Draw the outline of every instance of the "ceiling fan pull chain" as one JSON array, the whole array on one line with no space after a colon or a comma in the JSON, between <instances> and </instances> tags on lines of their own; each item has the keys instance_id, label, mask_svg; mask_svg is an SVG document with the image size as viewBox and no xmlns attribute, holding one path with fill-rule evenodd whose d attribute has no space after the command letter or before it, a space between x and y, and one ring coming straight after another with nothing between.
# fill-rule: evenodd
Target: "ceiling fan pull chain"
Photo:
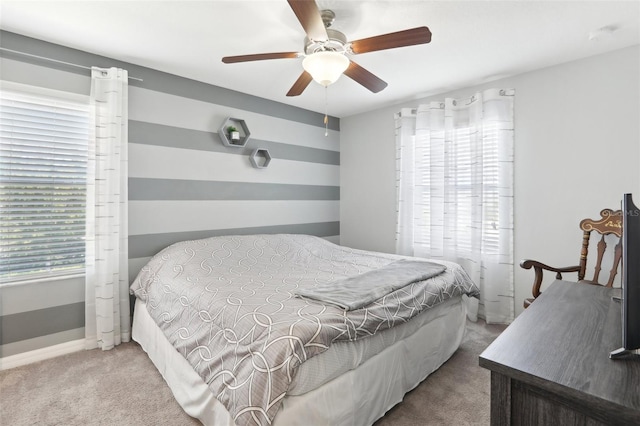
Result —
<instances>
[{"instance_id":1,"label":"ceiling fan pull chain","mask_svg":"<svg viewBox=\"0 0 640 426\"><path fill-rule=\"evenodd\" d=\"M325 115L324 119L325 129L325 137L329 136L328 135L328 97L327 86L325 86Z\"/></svg>"}]
</instances>

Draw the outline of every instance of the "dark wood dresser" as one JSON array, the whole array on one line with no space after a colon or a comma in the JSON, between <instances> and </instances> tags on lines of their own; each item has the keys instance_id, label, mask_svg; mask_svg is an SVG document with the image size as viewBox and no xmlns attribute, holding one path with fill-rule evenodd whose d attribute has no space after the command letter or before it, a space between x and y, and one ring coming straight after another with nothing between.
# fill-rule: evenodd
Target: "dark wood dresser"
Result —
<instances>
[{"instance_id":1,"label":"dark wood dresser","mask_svg":"<svg viewBox=\"0 0 640 426\"><path fill-rule=\"evenodd\" d=\"M640 425L640 360L609 360L609 352L621 347L621 304L611 299L612 294L620 294L620 290L585 284L556 281L497 338L480 356L479 365L491 371L491 425Z\"/></svg>"}]
</instances>

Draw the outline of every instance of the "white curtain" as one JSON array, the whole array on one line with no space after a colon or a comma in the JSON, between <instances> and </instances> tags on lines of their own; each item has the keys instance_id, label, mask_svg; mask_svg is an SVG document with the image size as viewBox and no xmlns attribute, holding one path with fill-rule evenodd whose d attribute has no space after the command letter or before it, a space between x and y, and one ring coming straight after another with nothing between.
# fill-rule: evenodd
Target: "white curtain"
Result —
<instances>
[{"instance_id":1,"label":"white curtain","mask_svg":"<svg viewBox=\"0 0 640 426\"><path fill-rule=\"evenodd\" d=\"M398 254L453 261L461 264L480 289L479 315L491 323L510 323L514 316L513 275L513 168L514 132L513 111L514 90L491 89L464 99L447 99L420 106L415 110L405 109L396 115L397 179L398 208L396 241Z\"/></svg>"},{"instance_id":2,"label":"white curtain","mask_svg":"<svg viewBox=\"0 0 640 426\"><path fill-rule=\"evenodd\" d=\"M128 285L128 157L127 143L128 139L128 74L126 70L114 68L102 69L94 67L92 71L91 88L91 100L95 115L95 134L90 143L88 164L86 262L85 343L88 349L97 347L106 350L130 339L130 315Z\"/></svg>"}]
</instances>

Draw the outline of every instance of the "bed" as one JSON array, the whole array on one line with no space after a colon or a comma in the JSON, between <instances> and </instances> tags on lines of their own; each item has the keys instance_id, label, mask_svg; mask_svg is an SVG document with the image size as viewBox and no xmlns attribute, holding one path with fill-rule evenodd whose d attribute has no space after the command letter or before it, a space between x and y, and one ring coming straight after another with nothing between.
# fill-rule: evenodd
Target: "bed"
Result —
<instances>
[{"instance_id":1,"label":"bed","mask_svg":"<svg viewBox=\"0 0 640 426\"><path fill-rule=\"evenodd\" d=\"M467 313L466 299L478 296L478 289L459 265L449 262L436 262L342 247L320 238L307 235L278 234L216 237L173 244L152 258L131 285L131 293L136 296L132 334L162 375L185 412L207 425L370 425L447 360L457 349L463 337Z\"/></svg>"}]
</instances>

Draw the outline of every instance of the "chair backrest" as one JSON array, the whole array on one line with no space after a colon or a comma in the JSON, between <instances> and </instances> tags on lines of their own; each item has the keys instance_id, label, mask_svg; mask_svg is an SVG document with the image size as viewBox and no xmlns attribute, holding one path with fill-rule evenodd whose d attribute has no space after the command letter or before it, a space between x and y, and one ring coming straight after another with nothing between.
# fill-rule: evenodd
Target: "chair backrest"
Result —
<instances>
[{"instance_id":1,"label":"chair backrest","mask_svg":"<svg viewBox=\"0 0 640 426\"><path fill-rule=\"evenodd\" d=\"M619 267L622 251L621 243L622 229L622 214L621 210L614 211L610 209L605 209L600 212L601 218L600 220L585 219L580 222L580 227L583 232L583 237L578 276L579 281L585 280L597 284L603 285L607 287L612 287ZM585 279L587 264L587 259L589 252L589 244L591 239L591 235L594 231L601 235L597 244L596 258L593 278L589 279ZM605 253L612 255L612 266L607 281L601 283L599 280ZM604 238L610 235L614 237L607 243Z\"/></svg>"}]
</instances>

